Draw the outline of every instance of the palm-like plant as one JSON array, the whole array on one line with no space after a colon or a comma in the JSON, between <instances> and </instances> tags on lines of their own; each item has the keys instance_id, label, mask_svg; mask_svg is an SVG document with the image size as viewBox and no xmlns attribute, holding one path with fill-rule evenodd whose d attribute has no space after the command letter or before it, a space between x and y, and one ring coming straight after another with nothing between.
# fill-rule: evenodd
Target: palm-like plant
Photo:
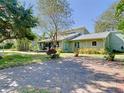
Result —
<instances>
[{"instance_id":1,"label":"palm-like plant","mask_svg":"<svg viewBox=\"0 0 124 93\"><path fill-rule=\"evenodd\" d=\"M0 13L0 42L3 42L4 40L11 39L15 39L27 37L25 38L32 40L34 39L34 35L31 31L31 30L28 29L32 29L30 28L35 27L37 24L37 19L33 16L32 12L32 8L25 9L24 7L14 0L0 0L0 6L1 4Z\"/></svg>"}]
</instances>

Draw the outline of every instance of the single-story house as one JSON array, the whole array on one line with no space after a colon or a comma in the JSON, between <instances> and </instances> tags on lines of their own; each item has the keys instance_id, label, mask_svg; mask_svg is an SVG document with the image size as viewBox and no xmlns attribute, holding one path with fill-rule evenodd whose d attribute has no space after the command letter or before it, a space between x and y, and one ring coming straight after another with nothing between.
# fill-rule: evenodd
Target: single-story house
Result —
<instances>
[{"instance_id":1,"label":"single-story house","mask_svg":"<svg viewBox=\"0 0 124 93\"><path fill-rule=\"evenodd\" d=\"M72 32L64 35L59 35L58 38L58 47L64 51L65 52L73 52L77 49L84 48L90 48L101 49L105 49L107 47L114 51L124 52L124 35L122 33L115 31L104 32L96 33L89 33L86 29L85 31L82 27L79 31L79 28L78 31L73 29L74 30L69 32ZM39 45L41 50L43 49L47 49L51 47L51 40L49 39L44 39L46 40L39 41Z\"/></svg>"}]
</instances>

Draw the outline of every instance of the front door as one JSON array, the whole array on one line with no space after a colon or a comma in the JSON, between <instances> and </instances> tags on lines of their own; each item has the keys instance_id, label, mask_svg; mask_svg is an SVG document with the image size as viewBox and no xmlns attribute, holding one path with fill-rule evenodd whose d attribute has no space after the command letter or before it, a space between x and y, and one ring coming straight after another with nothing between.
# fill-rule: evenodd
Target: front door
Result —
<instances>
[{"instance_id":1,"label":"front door","mask_svg":"<svg viewBox=\"0 0 124 93\"><path fill-rule=\"evenodd\" d=\"M80 48L80 43L79 42L75 42L74 45L75 50L76 49Z\"/></svg>"}]
</instances>

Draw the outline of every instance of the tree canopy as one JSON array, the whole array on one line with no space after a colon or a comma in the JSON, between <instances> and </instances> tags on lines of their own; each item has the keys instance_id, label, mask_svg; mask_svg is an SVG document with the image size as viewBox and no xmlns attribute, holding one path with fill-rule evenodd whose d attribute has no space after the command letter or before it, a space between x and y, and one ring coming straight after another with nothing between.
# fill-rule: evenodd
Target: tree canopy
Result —
<instances>
[{"instance_id":1,"label":"tree canopy","mask_svg":"<svg viewBox=\"0 0 124 93\"><path fill-rule=\"evenodd\" d=\"M26 8L19 3L18 4L17 0L0 0L0 42L3 42L4 40L11 39L18 39L26 37L27 39L32 40L33 40L35 36L34 35L31 31L31 28L35 27L37 24L37 18L34 17L32 12L32 8L31 7L26 9Z\"/></svg>"},{"instance_id":2,"label":"tree canopy","mask_svg":"<svg viewBox=\"0 0 124 93\"><path fill-rule=\"evenodd\" d=\"M118 28L118 29L124 31L124 19L120 19L120 16L124 16L123 11L124 13L124 0L120 0L120 1L117 6L116 9L116 13L115 14L118 19L119 17Z\"/></svg>"},{"instance_id":3,"label":"tree canopy","mask_svg":"<svg viewBox=\"0 0 124 93\"><path fill-rule=\"evenodd\" d=\"M118 20L118 19L119 18L115 17L116 7L118 3L119 2L117 2L113 3L110 7L110 8L107 9L97 20L95 24L95 32L103 32L112 30L117 28Z\"/></svg>"},{"instance_id":4,"label":"tree canopy","mask_svg":"<svg viewBox=\"0 0 124 93\"><path fill-rule=\"evenodd\" d=\"M72 11L69 4L67 0L39 0L38 4L40 13L40 17L38 18L42 21L41 22L40 26L44 28L45 30L50 32L51 31L53 32L52 39L53 41L57 41L57 32L66 29L71 26L73 22L71 18L71 11Z\"/></svg>"},{"instance_id":5,"label":"tree canopy","mask_svg":"<svg viewBox=\"0 0 124 93\"><path fill-rule=\"evenodd\" d=\"M116 9L116 15L117 17L121 15L124 11L124 0L120 0L120 1L117 6Z\"/></svg>"}]
</instances>

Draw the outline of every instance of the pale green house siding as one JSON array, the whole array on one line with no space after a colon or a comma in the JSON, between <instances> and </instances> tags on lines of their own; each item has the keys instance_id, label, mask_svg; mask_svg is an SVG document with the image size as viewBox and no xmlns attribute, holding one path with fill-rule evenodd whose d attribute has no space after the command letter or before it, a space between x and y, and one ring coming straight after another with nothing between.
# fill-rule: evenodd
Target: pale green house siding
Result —
<instances>
[{"instance_id":1,"label":"pale green house siding","mask_svg":"<svg viewBox=\"0 0 124 93\"><path fill-rule=\"evenodd\" d=\"M116 32L111 32L106 38L96 39L94 39L90 40L92 39L87 40L89 39L84 40L70 41L65 41L64 44L65 42L64 47L64 52L73 52L78 48L75 47L75 43L78 42L79 42L80 49L81 48L92 48L101 49L105 49L107 47L111 49L113 52L113 50L117 51L124 52L124 35L122 33ZM95 41L97 42L97 45L96 46L92 46L92 42Z\"/></svg>"},{"instance_id":2,"label":"pale green house siding","mask_svg":"<svg viewBox=\"0 0 124 93\"><path fill-rule=\"evenodd\" d=\"M59 42L59 49L60 47L63 51L64 52L74 52L77 48L75 45L75 43L79 43L79 48L92 48L101 49L105 49L106 47L112 50L113 52L113 50L117 51L124 52L124 34L117 32L106 32L102 33L98 33L90 34L81 35L77 36L77 34L75 38L74 36L72 37L71 35L71 38L66 38L68 39L65 38L61 40L57 41ZM92 43L93 42L96 41L96 46L93 46Z\"/></svg>"},{"instance_id":3,"label":"pale green house siding","mask_svg":"<svg viewBox=\"0 0 124 93\"><path fill-rule=\"evenodd\" d=\"M71 48L70 44L71 42L67 40L62 40L64 41L60 41L59 44L60 46L58 47L64 51L62 52L71 52Z\"/></svg>"},{"instance_id":4,"label":"pale green house siding","mask_svg":"<svg viewBox=\"0 0 124 93\"><path fill-rule=\"evenodd\" d=\"M70 45L69 50L70 48L70 52L74 52L77 48L75 47L75 43L78 42L79 42L79 48L97 48L98 49L105 48L105 39L96 39L92 40L83 40L75 41L71 41L69 45ZM92 46L92 42L95 41L97 42L97 45L96 46Z\"/></svg>"},{"instance_id":5,"label":"pale green house siding","mask_svg":"<svg viewBox=\"0 0 124 93\"><path fill-rule=\"evenodd\" d=\"M124 52L124 35L120 33L116 32L114 32L110 34L109 37L109 47L113 50L117 51Z\"/></svg>"},{"instance_id":6,"label":"pale green house siding","mask_svg":"<svg viewBox=\"0 0 124 93\"><path fill-rule=\"evenodd\" d=\"M104 39L96 39L92 40L86 40L80 41L80 47L83 48L103 48L104 46ZM97 45L96 46L92 46L92 42L93 42L96 41Z\"/></svg>"}]
</instances>

